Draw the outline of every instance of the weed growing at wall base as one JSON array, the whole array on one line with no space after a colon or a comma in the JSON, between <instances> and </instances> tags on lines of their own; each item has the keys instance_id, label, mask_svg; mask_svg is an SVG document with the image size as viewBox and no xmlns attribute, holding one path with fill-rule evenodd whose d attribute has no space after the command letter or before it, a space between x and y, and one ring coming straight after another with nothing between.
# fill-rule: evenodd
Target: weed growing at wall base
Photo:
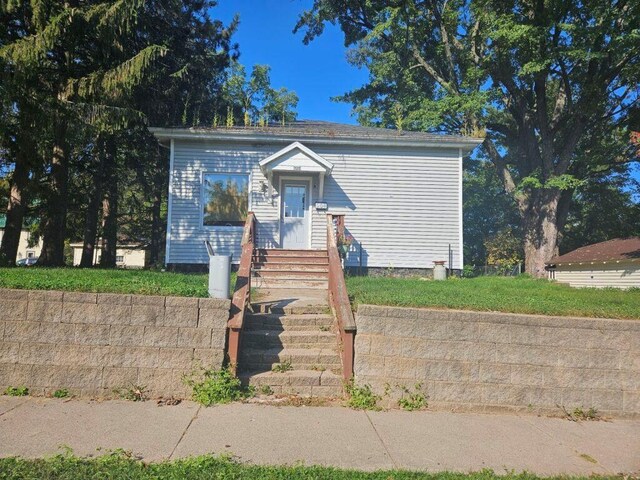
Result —
<instances>
[{"instance_id":1,"label":"weed growing at wall base","mask_svg":"<svg viewBox=\"0 0 640 480\"><path fill-rule=\"evenodd\" d=\"M29 393L29 388L22 386L16 387L12 386L8 386L4 392L5 395L12 396L27 396Z\"/></svg>"},{"instance_id":2,"label":"weed growing at wall base","mask_svg":"<svg viewBox=\"0 0 640 480\"><path fill-rule=\"evenodd\" d=\"M360 386L356 384L353 379L345 384L345 389L348 396L347 405L351 408L359 410L380 410L378 403L381 399L381 397L373 392L371 386L367 384Z\"/></svg>"},{"instance_id":3,"label":"weed growing at wall base","mask_svg":"<svg viewBox=\"0 0 640 480\"><path fill-rule=\"evenodd\" d=\"M192 388L192 399L197 402L205 406L210 406L216 404L224 404L243 399L253 396L253 389L243 387L239 379L233 375L232 371L228 368L224 368L219 370L213 369L206 369L200 372L193 372L183 378L185 384Z\"/></svg>"}]
</instances>

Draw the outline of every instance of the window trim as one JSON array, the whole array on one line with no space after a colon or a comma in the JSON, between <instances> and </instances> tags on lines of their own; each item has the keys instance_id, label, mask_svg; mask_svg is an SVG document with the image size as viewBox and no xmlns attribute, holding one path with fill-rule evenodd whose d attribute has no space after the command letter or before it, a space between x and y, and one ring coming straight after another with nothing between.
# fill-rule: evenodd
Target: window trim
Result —
<instances>
[{"instance_id":1,"label":"window trim","mask_svg":"<svg viewBox=\"0 0 640 480\"><path fill-rule=\"evenodd\" d=\"M202 170L200 177L199 214L200 227L202 230L211 231L209 230L220 231L240 231L245 227L242 225L204 225L205 189L204 181L206 175L243 175L247 177L248 181L248 189L247 208L249 213L252 209L252 171L231 171L209 170Z\"/></svg>"}]
</instances>

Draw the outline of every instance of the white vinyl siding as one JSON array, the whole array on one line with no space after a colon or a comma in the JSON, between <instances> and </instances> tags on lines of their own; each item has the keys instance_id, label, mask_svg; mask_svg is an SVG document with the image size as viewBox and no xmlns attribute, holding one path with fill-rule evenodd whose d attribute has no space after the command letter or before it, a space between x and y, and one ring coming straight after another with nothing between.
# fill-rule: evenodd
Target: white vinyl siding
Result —
<instances>
[{"instance_id":1,"label":"white vinyl siding","mask_svg":"<svg viewBox=\"0 0 640 480\"><path fill-rule=\"evenodd\" d=\"M631 262L625 263L621 263L578 265L566 265L559 266L554 270L555 280L560 283L566 283L573 287L587 287L604 288L608 287L625 289L628 288L640 288L640 264Z\"/></svg>"},{"instance_id":2,"label":"white vinyl siding","mask_svg":"<svg viewBox=\"0 0 640 480\"><path fill-rule=\"evenodd\" d=\"M432 268L434 260L448 260L449 244L453 254L453 268L461 268L460 154L458 148L433 148L429 149L319 145L301 139L301 143L334 165L333 171L324 181L324 199L328 204L328 212L346 215L345 225L355 240L347 259L347 265L356 266L360 264L359 252L362 245L362 266L367 267L402 268ZM201 227L201 172L233 172L250 174L250 208L257 218L257 243L259 247L279 248L279 174L274 174L270 198L266 179L258 165L259 161L287 146L281 143L261 145L219 143L209 140L181 140L175 139L171 190L170 245L167 263L207 263L207 256L203 241L209 240L218 254L233 254L234 263L239 260L242 227ZM322 249L326 247L326 212L319 212L312 208L311 231L311 248ZM319 174L311 174L313 202L319 199Z\"/></svg>"}]
</instances>

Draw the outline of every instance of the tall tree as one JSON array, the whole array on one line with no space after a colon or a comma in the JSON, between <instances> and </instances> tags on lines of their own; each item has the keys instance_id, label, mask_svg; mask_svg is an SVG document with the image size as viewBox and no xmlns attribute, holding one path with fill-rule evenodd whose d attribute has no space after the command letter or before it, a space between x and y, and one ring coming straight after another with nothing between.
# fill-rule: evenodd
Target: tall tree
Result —
<instances>
[{"instance_id":1,"label":"tall tree","mask_svg":"<svg viewBox=\"0 0 640 480\"><path fill-rule=\"evenodd\" d=\"M595 154L603 138L617 132L618 146L629 144L625 121L630 107L637 103L640 74L640 2L624 0L402 0L391 2L383 0L314 0L312 8L301 15L295 30L304 29L307 43L322 33L326 22L338 23L344 32L346 45L353 47L349 59L356 65L369 67L371 82L342 98L354 102L362 121L406 128L484 136L483 153L492 161L503 186L517 204L524 239L526 271L534 275L544 275L544 263L558 252L558 242L575 189L586 179L605 176L638 158L619 148Z\"/></svg>"}]
</instances>

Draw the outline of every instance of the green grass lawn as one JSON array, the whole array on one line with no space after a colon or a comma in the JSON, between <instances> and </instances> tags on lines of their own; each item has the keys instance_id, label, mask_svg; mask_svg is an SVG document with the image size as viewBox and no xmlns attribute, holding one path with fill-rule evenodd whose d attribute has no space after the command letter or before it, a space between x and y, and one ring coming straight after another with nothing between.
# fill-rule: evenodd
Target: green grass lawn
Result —
<instances>
[{"instance_id":1,"label":"green grass lawn","mask_svg":"<svg viewBox=\"0 0 640 480\"><path fill-rule=\"evenodd\" d=\"M640 289L625 291L614 289L579 289L541 279L533 279L526 276L514 277L485 277L454 279L440 282L415 279L404 279L385 277L361 277L353 276L346 279L348 291L355 309L360 304L390 305L412 307L426 307L536 314L627 319L640 319Z\"/></svg>"},{"instance_id":2,"label":"green grass lawn","mask_svg":"<svg viewBox=\"0 0 640 480\"><path fill-rule=\"evenodd\" d=\"M57 456L52 458L31 460L10 458L0 459L0 478L9 480L64 479L72 480L81 479L134 479L138 480L153 479L208 479L229 480L233 479L270 480L298 480L411 480L417 479L434 480L491 480L495 479L516 480L536 480L542 478L531 474L508 474L501 476L487 470L475 473L423 473L395 470L364 472L315 466L258 466L239 463L223 457L203 456L169 462L145 464L139 461L127 458L121 454L115 454L91 460L67 456ZM564 477L547 477L548 478L569 479L587 478L591 479L618 478L622 477Z\"/></svg>"},{"instance_id":3,"label":"green grass lawn","mask_svg":"<svg viewBox=\"0 0 640 480\"><path fill-rule=\"evenodd\" d=\"M54 290L90 292L180 296L199 297L207 297L208 274L190 274L142 270L102 269L57 268L24 267L22 268L0 268L0 288L32 289L37 290L47 289ZM235 285L235 272L231 280Z\"/></svg>"}]
</instances>

